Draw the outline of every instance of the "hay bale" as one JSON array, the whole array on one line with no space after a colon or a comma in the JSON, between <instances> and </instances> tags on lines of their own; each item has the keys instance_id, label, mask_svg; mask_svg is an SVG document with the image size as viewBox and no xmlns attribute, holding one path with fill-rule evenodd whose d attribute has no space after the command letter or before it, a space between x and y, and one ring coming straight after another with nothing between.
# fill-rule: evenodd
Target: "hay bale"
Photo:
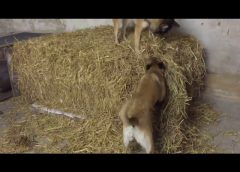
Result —
<instances>
[{"instance_id":1,"label":"hay bale","mask_svg":"<svg viewBox=\"0 0 240 172\"><path fill-rule=\"evenodd\" d=\"M82 134L75 137L82 137L81 142L78 143L77 149L85 150L85 152L124 152L122 141L122 127L118 117L120 106L133 92L133 91L144 72L145 58L151 55L157 56L167 64L167 70L166 77L170 92L166 106L162 112L160 119L161 125L157 127L159 131L159 139L157 142L159 146L159 151L169 153L182 151L182 142L185 137L182 127L187 116L187 109L193 96L197 95L200 89L203 85L203 79L205 75L205 66L202 52L202 48L198 41L192 36L176 34L167 35L166 38L148 36L148 33L143 33L141 44L142 48L145 50L140 57L135 55L131 47L131 37L127 42L122 42L120 46L114 45L113 30L112 26L100 27L92 29L85 29L70 33L65 33L42 37L14 44L12 66L19 77L19 88L21 92L23 100L28 103L35 103L52 108L56 108L63 111L87 116L88 120L79 122L78 132Z\"/></svg>"}]
</instances>

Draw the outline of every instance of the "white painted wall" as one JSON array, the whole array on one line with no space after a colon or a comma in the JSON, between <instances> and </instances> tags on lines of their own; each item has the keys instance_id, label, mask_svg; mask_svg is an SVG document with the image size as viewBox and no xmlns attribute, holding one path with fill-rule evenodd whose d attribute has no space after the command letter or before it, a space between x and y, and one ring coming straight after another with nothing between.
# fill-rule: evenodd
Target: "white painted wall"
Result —
<instances>
[{"instance_id":1,"label":"white painted wall","mask_svg":"<svg viewBox=\"0 0 240 172\"><path fill-rule=\"evenodd\" d=\"M65 30L68 31L73 31L79 29L86 28L90 28L101 25L112 25L112 23L111 19L62 19L62 20L66 27Z\"/></svg>"},{"instance_id":2,"label":"white painted wall","mask_svg":"<svg viewBox=\"0 0 240 172\"><path fill-rule=\"evenodd\" d=\"M30 32L35 32L48 33L57 32L72 31L84 28L90 28L95 26L112 24L112 23L111 19L0 19L0 34L2 34L12 32L21 32L25 31Z\"/></svg>"},{"instance_id":3,"label":"white painted wall","mask_svg":"<svg viewBox=\"0 0 240 172\"><path fill-rule=\"evenodd\" d=\"M237 73L240 74L240 19L186 19L182 19L178 21L181 25L181 29L182 31L196 36L202 43L206 49L208 54L208 67L211 72L222 73L228 73L233 74Z\"/></svg>"}]
</instances>

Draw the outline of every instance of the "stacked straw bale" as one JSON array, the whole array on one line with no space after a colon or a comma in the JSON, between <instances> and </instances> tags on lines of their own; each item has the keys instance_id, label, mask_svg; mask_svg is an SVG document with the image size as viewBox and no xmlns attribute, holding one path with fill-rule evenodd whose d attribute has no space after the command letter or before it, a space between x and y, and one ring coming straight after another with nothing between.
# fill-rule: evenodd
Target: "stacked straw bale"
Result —
<instances>
[{"instance_id":1,"label":"stacked straw bale","mask_svg":"<svg viewBox=\"0 0 240 172\"><path fill-rule=\"evenodd\" d=\"M198 96L200 89L202 88L205 74L205 65L203 55L203 50L197 39L189 35L175 34L171 34L159 37L149 36L147 32L143 32L141 42L142 53L139 57L132 51L133 38L130 34L128 41L123 42L119 45L114 45L113 29L110 25L91 29L85 29L69 33L65 33L41 37L23 42L16 43L14 47L12 63L12 70L16 71L19 79L18 83L23 101L28 104L35 103L68 112L87 117L86 120L79 121L72 133L76 133L72 137L71 141L75 146L68 149L67 151L86 150L81 152L125 152L122 142L122 125L118 117L118 113L124 101L131 96L145 70L145 59L152 55L156 56L163 60L167 66L166 78L169 89L168 101L158 115L160 123L157 124L156 129L158 131L157 142L159 152L164 152L169 153L183 151L183 146L189 136L189 132L186 134L184 130L188 116L188 110L192 97ZM48 120L44 121L52 123Z\"/></svg>"}]
</instances>

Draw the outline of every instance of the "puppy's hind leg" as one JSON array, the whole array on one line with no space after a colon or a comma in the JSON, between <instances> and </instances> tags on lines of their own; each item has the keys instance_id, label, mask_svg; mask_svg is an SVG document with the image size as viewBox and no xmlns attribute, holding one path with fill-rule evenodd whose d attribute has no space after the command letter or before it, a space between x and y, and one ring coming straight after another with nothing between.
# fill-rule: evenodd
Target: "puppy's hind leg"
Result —
<instances>
[{"instance_id":1,"label":"puppy's hind leg","mask_svg":"<svg viewBox=\"0 0 240 172\"><path fill-rule=\"evenodd\" d=\"M125 126L124 124L123 129L123 142L126 148L127 147L128 147L129 144L132 140L133 142L134 137L133 136L133 126L129 125L127 125Z\"/></svg>"},{"instance_id":2,"label":"puppy's hind leg","mask_svg":"<svg viewBox=\"0 0 240 172\"><path fill-rule=\"evenodd\" d=\"M146 153L154 153L154 149L153 134L152 124L148 121L143 122L139 121L139 125L134 127L133 133L134 137L139 144L145 149Z\"/></svg>"},{"instance_id":3,"label":"puppy's hind leg","mask_svg":"<svg viewBox=\"0 0 240 172\"><path fill-rule=\"evenodd\" d=\"M127 111L126 113L127 109L128 103L127 101L122 107L119 113L119 116L123 124L123 142L125 146L125 147L129 147L128 146L131 141L133 141L134 137L133 139L133 127L129 122L128 118L127 117Z\"/></svg>"},{"instance_id":4,"label":"puppy's hind leg","mask_svg":"<svg viewBox=\"0 0 240 172\"><path fill-rule=\"evenodd\" d=\"M137 126L135 127L134 128L133 133L134 137L139 144L145 149L146 153L154 153L154 146L153 144L152 133L143 130Z\"/></svg>"}]
</instances>

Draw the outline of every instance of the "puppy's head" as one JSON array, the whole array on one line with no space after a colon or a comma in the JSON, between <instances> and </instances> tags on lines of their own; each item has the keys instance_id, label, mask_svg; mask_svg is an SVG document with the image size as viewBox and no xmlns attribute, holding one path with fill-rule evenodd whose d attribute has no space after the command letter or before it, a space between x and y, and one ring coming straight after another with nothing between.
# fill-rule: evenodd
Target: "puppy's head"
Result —
<instances>
[{"instance_id":1,"label":"puppy's head","mask_svg":"<svg viewBox=\"0 0 240 172\"><path fill-rule=\"evenodd\" d=\"M151 69L152 68L158 69L160 72L164 72L166 70L166 66L165 65L159 58L152 56L148 58L146 64L145 68L146 70L147 71Z\"/></svg>"},{"instance_id":2,"label":"puppy's head","mask_svg":"<svg viewBox=\"0 0 240 172\"><path fill-rule=\"evenodd\" d=\"M150 30L154 33L156 33L161 34L166 33L172 29L170 28L176 27L180 27L180 25L173 19L151 19L150 22Z\"/></svg>"}]
</instances>

